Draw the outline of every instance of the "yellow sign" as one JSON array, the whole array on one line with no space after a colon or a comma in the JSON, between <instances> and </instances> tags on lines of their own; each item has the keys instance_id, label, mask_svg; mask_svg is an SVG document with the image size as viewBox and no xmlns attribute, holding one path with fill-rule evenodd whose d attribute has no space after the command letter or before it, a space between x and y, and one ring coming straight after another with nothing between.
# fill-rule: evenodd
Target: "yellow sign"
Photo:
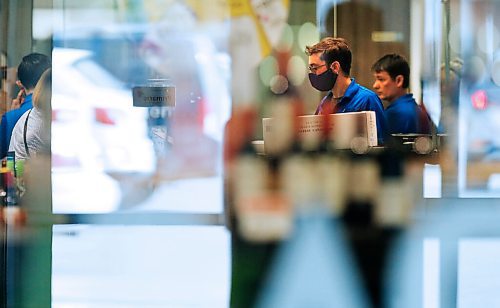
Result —
<instances>
[{"instance_id":1,"label":"yellow sign","mask_svg":"<svg viewBox=\"0 0 500 308\"><path fill-rule=\"evenodd\" d=\"M289 6L289 0L187 0L183 3L178 1L168 0L146 0L144 3L144 8L148 15L149 21L160 21L167 11L172 9L176 6L182 5L188 8L192 12L193 18L199 24L210 22L224 22L230 19L231 29L237 30L236 36L257 36L257 38L247 40L248 43L258 42L260 53L259 60L270 54L271 50L279 41L282 31L288 20Z\"/></svg>"}]
</instances>

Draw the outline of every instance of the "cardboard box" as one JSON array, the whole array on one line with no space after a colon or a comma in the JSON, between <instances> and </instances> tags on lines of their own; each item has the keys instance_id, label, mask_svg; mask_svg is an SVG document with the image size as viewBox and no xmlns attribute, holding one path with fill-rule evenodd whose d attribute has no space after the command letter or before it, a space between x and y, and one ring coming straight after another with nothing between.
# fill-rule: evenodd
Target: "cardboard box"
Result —
<instances>
[{"instance_id":1,"label":"cardboard box","mask_svg":"<svg viewBox=\"0 0 500 308\"><path fill-rule=\"evenodd\" d=\"M326 115L310 115L297 117L297 123L298 129L297 136L302 144L318 144L321 140L323 133L324 122L328 123L328 137L334 144L337 149L351 149L357 145L373 147L378 145L377 138L376 116L374 111L360 111L362 112L341 113ZM263 118L262 122L263 126L263 136L266 153L281 136L276 135L275 132L280 130L276 128L278 124L274 118Z\"/></svg>"}]
</instances>

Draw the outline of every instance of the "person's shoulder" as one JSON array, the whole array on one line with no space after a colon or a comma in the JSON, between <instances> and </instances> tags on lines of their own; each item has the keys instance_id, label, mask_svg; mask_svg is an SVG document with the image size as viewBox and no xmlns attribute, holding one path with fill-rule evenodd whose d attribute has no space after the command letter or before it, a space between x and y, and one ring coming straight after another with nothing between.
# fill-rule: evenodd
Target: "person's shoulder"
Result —
<instances>
[{"instance_id":1,"label":"person's shoulder","mask_svg":"<svg viewBox=\"0 0 500 308\"><path fill-rule=\"evenodd\" d=\"M365 87L360 85L360 88L358 92L359 98L364 101L371 105L375 105L374 104L382 106L382 102L378 96L375 92Z\"/></svg>"},{"instance_id":2,"label":"person's shoulder","mask_svg":"<svg viewBox=\"0 0 500 308\"><path fill-rule=\"evenodd\" d=\"M19 130L18 126L19 127L24 127L24 122L23 122L26 118L28 114L29 110L23 112L19 117L17 122L16 123L13 128L13 131L17 130L15 129Z\"/></svg>"},{"instance_id":3,"label":"person's shoulder","mask_svg":"<svg viewBox=\"0 0 500 308\"><path fill-rule=\"evenodd\" d=\"M19 109L14 109L7 112L4 115L6 119L10 120L19 118L25 111L24 109L18 108Z\"/></svg>"},{"instance_id":4,"label":"person's shoulder","mask_svg":"<svg viewBox=\"0 0 500 308\"><path fill-rule=\"evenodd\" d=\"M409 93L402 95L398 100L406 102L416 104L414 105L418 105L418 104L414 97L412 93Z\"/></svg>"},{"instance_id":5,"label":"person's shoulder","mask_svg":"<svg viewBox=\"0 0 500 308\"><path fill-rule=\"evenodd\" d=\"M9 111L4 114L8 120L16 120L18 119L25 113L29 110L33 108L33 105L30 103L24 103L20 108L14 109Z\"/></svg>"},{"instance_id":6,"label":"person's shoulder","mask_svg":"<svg viewBox=\"0 0 500 308\"><path fill-rule=\"evenodd\" d=\"M389 105L387 107L384 111L387 114L392 114L402 118L413 118L417 116L418 116L419 112L418 111L418 105L409 101L401 100L397 100L399 101L395 101Z\"/></svg>"},{"instance_id":7,"label":"person's shoulder","mask_svg":"<svg viewBox=\"0 0 500 308\"><path fill-rule=\"evenodd\" d=\"M362 85L358 84L357 85L359 88L358 92L364 96L371 98L379 99L376 93L373 91Z\"/></svg>"}]
</instances>

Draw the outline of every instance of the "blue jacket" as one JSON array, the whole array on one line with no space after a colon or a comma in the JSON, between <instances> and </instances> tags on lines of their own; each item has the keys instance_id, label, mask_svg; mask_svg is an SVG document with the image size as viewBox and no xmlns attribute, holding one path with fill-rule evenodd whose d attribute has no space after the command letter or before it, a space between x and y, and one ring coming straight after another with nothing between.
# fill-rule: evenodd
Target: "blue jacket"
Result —
<instances>
[{"instance_id":1,"label":"blue jacket","mask_svg":"<svg viewBox=\"0 0 500 308\"><path fill-rule=\"evenodd\" d=\"M24 103L17 109L11 110L7 112L2 116L0 124L0 158L4 158L7 154L12 134L13 129L20 117L29 109L33 108L32 99L32 94L28 94L25 98Z\"/></svg>"},{"instance_id":2,"label":"blue jacket","mask_svg":"<svg viewBox=\"0 0 500 308\"><path fill-rule=\"evenodd\" d=\"M396 134L400 133L404 134L413 133L421 133L420 123L420 110L412 94L405 94L394 101L385 109L385 113L388 125L388 129L390 134Z\"/></svg>"},{"instance_id":3,"label":"blue jacket","mask_svg":"<svg viewBox=\"0 0 500 308\"><path fill-rule=\"evenodd\" d=\"M383 145L384 139L387 133L387 124L385 115L383 105L376 93L360 85L352 78L349 86L335 108L334 113L342 113L364 111L375 111L376 117L378 143ZM320 114L324 107L330 100L333 94L332 94L331 90L322 100L317 109L315 114Z\"/></svg>"}]
</instances>

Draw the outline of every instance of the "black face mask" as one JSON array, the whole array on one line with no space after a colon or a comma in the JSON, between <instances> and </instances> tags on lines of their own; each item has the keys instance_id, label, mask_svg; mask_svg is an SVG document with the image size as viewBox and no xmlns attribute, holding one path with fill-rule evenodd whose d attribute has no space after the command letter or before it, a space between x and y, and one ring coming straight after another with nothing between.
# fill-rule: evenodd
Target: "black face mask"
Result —
<instances>
[{"instance_id":1,"label":"black face mask","mask_svg":"<svg viewBox=\"0 0 500 308\"><path fill-rule=\"evenodd\" d=\"M335 84L338 74L334 73L331 69L327 69L326 71L318 75L317 75L313 73L309 73L309 79L312 86L316 89L320 91L327 91L332 90Z\"/></svg>"}]
</instances>

